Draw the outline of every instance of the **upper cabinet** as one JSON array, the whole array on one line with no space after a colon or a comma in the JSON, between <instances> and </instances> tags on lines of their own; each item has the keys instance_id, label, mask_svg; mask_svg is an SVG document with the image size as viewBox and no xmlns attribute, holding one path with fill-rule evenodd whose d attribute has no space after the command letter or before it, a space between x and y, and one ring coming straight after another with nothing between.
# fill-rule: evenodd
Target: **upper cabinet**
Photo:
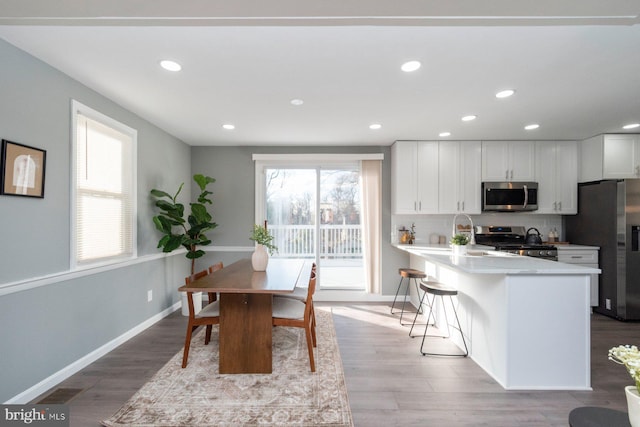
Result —
<instances>
[{"instance_id":1,"label":"upper cabinet","mask_svg":"<svg viewBox=\"0 0 640 427\"><path fill-rule=\"evenodd\" d=\"M392 209L394 214L438 213L438 142L422 141L396 141L391 148L392 174Z\"/></svg>"},{"instance_id":2,"label":"upper cabinet","mask_svg":"<svg viewBox=\"0 0 640 427\"><path fill-rule=\"evenodd\" d=\"M536 180L539 184L538 197L538 209L535 213L569 214L577 214L577 208L578 151L577 141L561 141L557 142L547 141L540 141L535 143L535 152Z\"/></svg>"},{"instance_id":3,"label":"upper cabinet","mask_svg":"<svg viewBox=\"0 0 640 427\"><path fill-rule=\"evenodd\" d=\"M438 209L439 213L448 214L462 213L481 214L481 143L477 141L451 142L439 142L439 176Z\"/></svg>"},{"instance_id":4,"label":"upper cabinet","mask_svg":"<svg viewBox=\"0 0 640 427\"><path fill-rule=\"evenodd\" d=\"M596 181L606 179L640 178L640 134L607 134L598 136L582 141L580 148L580 182Z\"/></svg>"},{"instance_id":5,"label":"upper cabinet","mask_svg":"<svg viewBox=\"0 0 640 427\"><path fill-rule=\"evenodd\" d=\"M482 181L534 181L535 175L535 143L532 141L482 141Z\"/></svg>"},{"instance_id":6,"label":"upper cabinet","mask_svg":"<svg viewBox=\"0 0 640 427\"><path fill-rule=\"evenodd\" d=\"M529 181L538 182L538 210L533 213L548 214L577 214L577 191L579 156L579 144L575 141L414 141L396 141L391 148L392 174L392 210L394 214L481 214L482 194L481 187L482 181L496 182L509 181Z\"/></svg>"}]
</instances>

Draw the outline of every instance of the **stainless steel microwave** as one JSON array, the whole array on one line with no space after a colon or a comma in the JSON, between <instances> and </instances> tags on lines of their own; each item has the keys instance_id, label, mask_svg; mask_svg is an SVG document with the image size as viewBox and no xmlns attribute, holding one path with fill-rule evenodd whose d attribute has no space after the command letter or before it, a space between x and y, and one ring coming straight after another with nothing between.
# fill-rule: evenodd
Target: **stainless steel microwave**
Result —
<instances>
[{"instance_id":1,"label":"stainless steel microwave","mask_svg":"<svg viewBox=\"0 0 640 427\"><path fill-rule=\"evenodd\" d=\"M488 211L507 212L534 211L538 209L538 182L482 182L482 211Z\"/></svg>"}]
</instances>

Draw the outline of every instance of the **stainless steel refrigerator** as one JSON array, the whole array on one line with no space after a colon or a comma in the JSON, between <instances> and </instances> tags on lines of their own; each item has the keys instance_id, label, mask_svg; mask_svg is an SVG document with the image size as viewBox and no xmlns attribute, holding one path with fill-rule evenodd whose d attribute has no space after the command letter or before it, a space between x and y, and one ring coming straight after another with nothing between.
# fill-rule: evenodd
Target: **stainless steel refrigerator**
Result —
<instances>
[{"instance_id":1,"label":"stainless steel refrigerator","mask_svg":"<svg viewBox=\"0 0 640 427\"><path fill-rule=\"evenodd\" d=\"M640 222L640 178L626 180L609 180L578 184L578 215L564 216L564 225L566 238L570 243L599 246L599 266L602 272L599 278L599 288L598 305L593 311L623 320L640 320L640 250L639 246Z\"/></svg>"}]
</instances>

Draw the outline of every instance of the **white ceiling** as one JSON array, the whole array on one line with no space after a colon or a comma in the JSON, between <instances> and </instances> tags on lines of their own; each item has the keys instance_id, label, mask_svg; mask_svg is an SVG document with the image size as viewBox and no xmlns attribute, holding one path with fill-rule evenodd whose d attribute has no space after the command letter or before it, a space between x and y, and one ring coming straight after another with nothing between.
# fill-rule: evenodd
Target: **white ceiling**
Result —
<instances>
[{"instance_id":1,"label":"white ceiling","mask_svg":"<svg viewBox=\"0 0 640 427\"><path fill-rule=\"evenodd\" d=\"M192 145L387 145L398 139L438 139L441 131L451 131L451 140L490 139L582 139L601 133L623 132L622 125L640 122L640 1L621 0L451 1L424 0L404 1L345 0L217 1L124 0L69 2L42 0L4 0L0 6L0 37L49 64ZM160 68L159 60L167 58L180 62L184 70L173 74ZM407 60L420 60L424 66L413 74L400 71L400 65ZM517 89L513 98L495 99L495 92L508 88ZM461 122L462 115L477 114L475 122ZM539 122L540 129L525 132L523 126ZM300 107L289 104L294 97L305 101ZM229 122L237 127L231 132L220 127ZM368 129L371 123L383 124L380 130Z\"/></svg>"}]
</instances>

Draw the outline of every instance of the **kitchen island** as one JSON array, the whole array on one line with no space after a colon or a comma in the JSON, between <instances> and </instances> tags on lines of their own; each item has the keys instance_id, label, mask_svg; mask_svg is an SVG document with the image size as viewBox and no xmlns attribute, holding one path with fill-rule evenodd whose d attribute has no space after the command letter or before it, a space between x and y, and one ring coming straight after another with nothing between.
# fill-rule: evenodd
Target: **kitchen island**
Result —
<instances>
[{"instance_id":1,"label":"kitchen island","mask_svg":"<svg viewBox=\"0 0 640 427\"><path fill-rule=\"evenodd\" d=\"M481 247L471 248L466 256L453 256L449 248L443 245L420 246L408 245L395 245L398 249L410 252L410 267L425 271L431 277L458 290L457 309L471 358L503 387L509 390L535 389L562 390L590 390L590 275L600 273L598 269L492 251ZM462 343L457 334L452 334L452 338L460 347ZM418 301L418 295L412 295L412 301Z\"/></svg>"}]
</instances>

